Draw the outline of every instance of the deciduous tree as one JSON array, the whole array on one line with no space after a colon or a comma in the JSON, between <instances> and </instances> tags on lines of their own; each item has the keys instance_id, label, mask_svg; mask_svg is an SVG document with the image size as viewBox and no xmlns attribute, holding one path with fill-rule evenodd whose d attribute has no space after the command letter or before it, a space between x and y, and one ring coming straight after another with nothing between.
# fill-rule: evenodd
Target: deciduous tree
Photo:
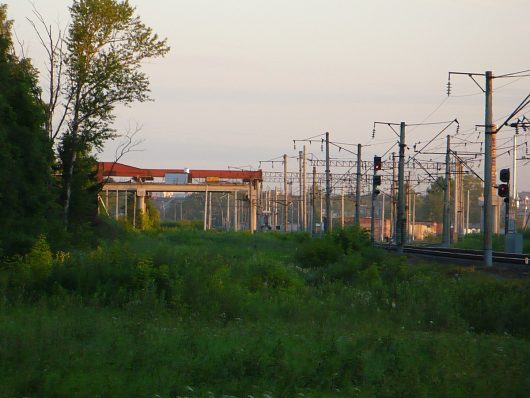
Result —
<instances>
[{"instance_id":1,"label":"deciduous tree","mask_svg":"<svg viewBox=\"0 0 530 398\"><path fill-rule=\"evenodd\" d=\"M72 20L66 36L66 48L64 56L65 85L63 91L69 110L66 130L60 144L64 196L64 223L68 225L71 208L76 166L80 157L89 157L93 150L100 150L105 142L117 134L113 126L115 118L114 110L117 105L126 105L137 101L141 102L149 100L149 78L140 68L145 60L165 55L169 50L166 40L162 40L135 14L135 10L127 0L75 0L70 9Z\"/></svg>"}]
</instances>

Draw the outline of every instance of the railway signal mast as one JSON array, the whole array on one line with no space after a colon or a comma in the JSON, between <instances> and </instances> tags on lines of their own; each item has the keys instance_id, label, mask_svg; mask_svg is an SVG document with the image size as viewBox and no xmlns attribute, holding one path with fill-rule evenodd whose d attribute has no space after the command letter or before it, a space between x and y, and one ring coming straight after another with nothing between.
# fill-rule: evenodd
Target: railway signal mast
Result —
<instances>
[{"instance_id":1,"label":"railway signal mast","mask_svg":"<svg viewBox=\"0 0 530 398\"><path fill-rule=\"evenodd\" d=\"M378 156L374 156L373 181L372 187L371 204L371 227L370 234L371 242L373 243L375 239L375 203L376 197L380 194L380 190L378 187L381 185L382 179L380 175L377 175L377 171L380 171L382 167L382 159Z\"/></svg>"},{"instance_id":2,"label":"railway signal mast","mask_svg":"<svg viewBox=\"0 0 530 398\"><path fill-rule=\"evenodd\" d=\"M504 198L505 206L505 235L509 234L510 198L510 169L500 169L500 181L503 183L498 185L498 196Z\"/></svg>"}]
</instances>

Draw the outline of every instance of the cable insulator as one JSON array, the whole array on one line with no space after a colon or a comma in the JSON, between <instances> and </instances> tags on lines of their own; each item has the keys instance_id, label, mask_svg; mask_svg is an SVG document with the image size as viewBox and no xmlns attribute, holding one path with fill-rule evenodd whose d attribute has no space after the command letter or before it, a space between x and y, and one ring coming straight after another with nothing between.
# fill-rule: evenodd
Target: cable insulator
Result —
<instances>
[{"instance_id":1,"label":"cable insulator","mask_svg":"<svg viewBox=\"0 0 530 398\"><path fill-rule=\"evenodd\" d=\"M296 141L293 141L293 149L296 150Z\"/></svg>"},{"instance_id":2,"label":"cable insulator","mask_svg":"<svg viewBox=\"0 0 530 398\"><path fill-rule=\"evenodd\" d=\"M447 96L450 96L451 92L451 84L450 80L448 80L447 85Z\"/></svg>"},{"instance_id":3,"label":"cable insulator","mask_svg":"<svg viewBox=\"0 0 530 398\"><path fill-rule=\"evenodd\" d=\"M372 133L372 139L376 138L375 137L376 130L374 126Z\"/></svg>"}]
</instances>

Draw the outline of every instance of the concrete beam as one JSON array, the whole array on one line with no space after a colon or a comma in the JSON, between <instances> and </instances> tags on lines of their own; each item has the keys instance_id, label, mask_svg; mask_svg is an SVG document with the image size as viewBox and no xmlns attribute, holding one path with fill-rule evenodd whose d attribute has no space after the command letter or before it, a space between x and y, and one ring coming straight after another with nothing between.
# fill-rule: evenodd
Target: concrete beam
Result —
<instances>
[{"instance_id":1,"label":"concrete beam","mask_svg":"<svg viewBox=\"0 0 530 398\"><path fill-rule=\"evenodd\" d=\"M249 191L249 184L175 184L153 183L120 183L112 182L110 183L105 183L102 190L111 190L145 192L226 192L232 192Z\"/></svg>"}]
</instances>

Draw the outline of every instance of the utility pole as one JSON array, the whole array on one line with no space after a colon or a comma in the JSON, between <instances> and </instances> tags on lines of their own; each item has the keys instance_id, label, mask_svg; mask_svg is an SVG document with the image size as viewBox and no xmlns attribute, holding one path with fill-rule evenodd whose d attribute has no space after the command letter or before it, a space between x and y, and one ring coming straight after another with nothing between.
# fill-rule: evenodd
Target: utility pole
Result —
<instances>
[{"instance_id":1,"label":"utility pole","mask_svg":"<svg viewBox=\"0 0 530 398\"><path fill-rule=\"evenodd\" d=\"M356 190L355 213L355 224L360 228L360 208L361 194L361 190L362 168L361 170L362 162L362 158L361 154L362 150L362 145L358 143L357 150L357 161L356 184Z\"/></svg>"},{"instance_id":2,"label":"utility pole","mask_svg":"<svg viewBox=\"0 0 530 398\"><path fill-rule=\"evenodd\" d=\"M344 208L345 210L344 203L344 187L342 187L341 190L341 227L343 230L344 226Z\"/></svg>"},{"instance_id":3,"label":"utility pole","mask_svg":"<svg viewBox=\"0 0 530 398\"><path fill-rule=\"evenodd\" d=\"M291 215L290 232L293 232L293 227L295 218L294 211L294 200L291 207ZM289 194L290 198L293 198L294 197L293 190L293 180L292 180L288 182L289 186ZM289 210L287 206L287 218L288 216L288 210Z\"/></svg>"},{"instance_id":4,"label":"utility pole","mask_svg":"<svg viewBox=\"0 0 530 398\"><path fill-rule=\"evenodd\" d=\"M466 236L469 232L469 219L470 201L470 191L468 188L467 193L467 198L466 217L466 227L465 234Z\"/></svg>"},{"instance_id":5,"label":"utility pole","mask_svg":"<svg viewBox=\"0 0 530 398\"><path fill-rule=\"evenodd\" d=\"M397 191L396 168L396 162L395 151L392 154L392 160L393 164L392 169L392 179L391 214L391 240L396 242L396 219Z\"/></svg>"},{"instance_id":6,"label":"utility pole","mask_svg":"<svg viewBox=\"0 0 530 398\"><path fill-rule=\"evenodd\" d=\"M513 165L512 186L512 190L513 194L511 202L512 212L511 210L513 221L513 231L511 232L517 233L517 132L513 137Z\"/></svg>"},{"instance_id":7,"label":"utility pole","mask_svg":"<svg viewBox=\"0 0 530 398\"><path fill-rule=\"evenodd\" d=\"M450 207L450 157L451 159L450 135L447 135L447 139L446 160L445 158L446 165L444 187L444 196L443 219L443 228L442 243L444 247L450 247L450 226L451 224Z\"/></svg>"},{"instance_id":8,"label":"utility pole","mask_svg":"<svg viewBox=\"0 0 530 398\"><path fill-rule=\"evenodd\" d=\"M406 215L406 230L407 242L408 242L411 231L411 191L410 176L411 174L410 169L405 183L406 201L405 211Z\"/></svg>"},{"instance_id":9,"label":"utility pole","mask_svg":"<svg viewBox=\"0 0 530 398\"><path fill-rule=\"evenodd\" d=\"M385 194L383 191L381 198L381 222L380 241L383 242L384 242L385 230Z\"/></svg>"},{"instance_id":10,"label":"utility pole","mask_svg":"<svg viewBox=\"0 0 530 398\"><path fill-rule=\"evenodd\" d=\"M316 189L317 185L316 184L316 166L313 166L313 171L312 192L312 235L314 236L316 233Z\"/></svg>"},{"instance_id":11,"label":"utility pole","mask_svg":"<svg viewBox=\"0 0 530 398\"><path fill-rule=\"evenodd\" d=\"M307 159L306 144L303 147L303 158L302 162L303 170L303 177L302 194L303 198L302 202L303 212L302 222L303 226L303 230L305 231L309 230L308 226L307 207L307 171L306 173L307 165Z\"/></svg>"},{"instance_id":12,"label":"utility pole","mask_svg":"<svg viewBox=\"0 0 530 398\"><path fill-rule=\"evenodd\" d=\"M464 166L459 158L458 161L458 239L461 239L464 235L464 225L465 227L464 220Z\"/></svg>"},{"instance_id":13,"label":"utility pole","mask_svg":"<svg viewBox=\"0 0 530 398\"><path fill-rule=\"evenodd\" d=\"M457 153L455 150L454 155L455 155L454 160L454 179L453 202L454 206L453 217L453 224L452 239L455 244L458 240L458 236L459 220L458 214L459 206L459 199L458 195L460 187L459 188L458 167L458 162Z\"/></svg>"},{"instance_id":14,"label":"utility pole","mask_svg":"<svg viewBox=\"0 0 530 398\"><path fill-rule=\"evenodd\" d=\"M288 232L288 202L287 171L287 155L285 154L283 155L284 175L284 232Z\"/></svg>"},{"instance_id":15,"label":"utility pole","mask_svg":"<svg viewBox=\"0 0 530 398\"><path fill-rule=\"evenodd\" d=\"M457 72L449 72L449 77L454 74L469 76L476 84L480 86L473 76L485 76L485 90L483 90L485 94L485 121L484 125L485 129L484 162L484 189L483 220L483 241L484 261L485 267L491 267L493 258L492 255L492 242L493 228L498 229L498 217L499 211L498 200L495 209L495 224L493 221L493 180L495 177L496 138L497 128L493 121L492 99L493 87L493 73L487 70L484 74ZM448 96L450 93L450 82L448 82Z\"/></svg>"},{"instance_id":16,"label":"utility pole","mask_svg":"<svg viewBox=\"0 0 530 398\"><path fill-rule=\"evenodd\" d=\"M326 132L325 136L326 142L326 171L325 169L326 177L326 213L325 232L330 234L331 230L332 213L331 206L331 187L330 164L329 141L329 132Z\"/></svg>"},{"instance_id":17,"label":"utility pole","mask_svg":"<svg viewBox=\"0 0 530 398\"><path fill-rule=\"evenodd\" d=\"M417 193L413 192L412 211L412 240L415 240L415 233L416 215L416 194Z\"/></svg>"},{"instance_id":18,"label":"utility pole","mask_svg":"<svg viewBox=\"0 0 530 398\"><path fill-rule=\"evenodd\" d=\"M493 135L496 134L496 127L493 123L492 100L492 90L493 76L491 70L485 73L486 80L485 99L485 151L484 174L484 232L484 262L487 267L492 267L492 218L493 214L492 201L492 167Z\"/></svg>"},{"instance_id":19,"label":"utility pole","mask_svg":"<svg viewBox=\"0 0 530 398\"><path fill-rule=\"evenodd\" d=\"M304 226L300 216L303 211L303 201L302 197L303 187L303 151L299 151L299 190L298 211L298 230L304 230Z\"/></svg>"},{"instance_id":20,"label":"utility pole","mask_svg":"<svg viewBox=\"0 0 530 398\"><path fill-rule=\"evenodd\" d=\"M323 228L323 191L321 187L320 192L320 233L322 236Z\"/></svg>"},{"instance_id":21,"label":"utility pole","mask_svg":"<svg viewBox=\"0 0 530 398\"><path fill-rule=\"evenodd\" d=\"M398 200L397 209L396 232L396 238L397 250L399 254L403 254L403 248L406 241L406 230L405 199L404 179L405 175L405 146L406 148L405 139L405 123L401 121L400 126L399 156L398 175Z\"/></svg>"},{"instance_id":22,"label":"utility pole","mask_svg":"<svg viewBox=\"0 0 530 398\"><path fill-rule=\"evenodd\" d=\"M278 225L278 194L276 186L274 189L274 200L272 208L273 208L273 226L274 230L276 230Z\"/></svg>"},{"instance_id":23,"label":"utility pole","mask_svg":"<svg viewBox=\"0 0 530 398\"><path fill-rule=\"evenodd\" d=\"M373 172L371 196L370 220L370 240L372 244L374 243L375 239L375 201L376 197L375 190L375 186L376 170L374 166L373 168Z\"/></svg>"}]
</instances>

